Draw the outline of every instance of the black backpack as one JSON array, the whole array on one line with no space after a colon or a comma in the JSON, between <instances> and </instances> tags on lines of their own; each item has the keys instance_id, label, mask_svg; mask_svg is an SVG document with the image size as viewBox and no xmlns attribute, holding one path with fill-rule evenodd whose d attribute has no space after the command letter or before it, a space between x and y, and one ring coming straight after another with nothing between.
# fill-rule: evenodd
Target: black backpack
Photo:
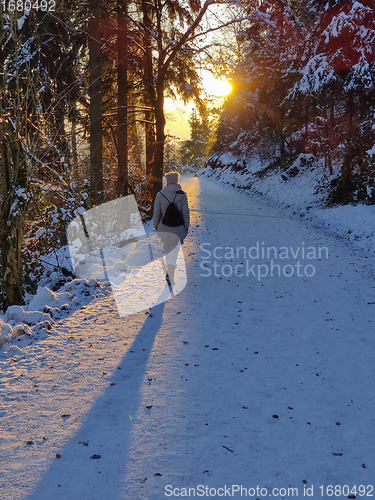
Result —
<instances>
[{"instance_id":1,"label":"black backpack","mask_svg":"<svg viewBox=\"0 0 375 500\"><path fill-rule=\"evenodd\" d=\"M165 225L171 227L177 227L183 225L184 223L183 217L181 213L175 204L174 201L177 195L177 193L171 203L168 199L168 198L161 193L164 198L169 202L169 204L161 222Z\"/></svg>"}]
</instances>

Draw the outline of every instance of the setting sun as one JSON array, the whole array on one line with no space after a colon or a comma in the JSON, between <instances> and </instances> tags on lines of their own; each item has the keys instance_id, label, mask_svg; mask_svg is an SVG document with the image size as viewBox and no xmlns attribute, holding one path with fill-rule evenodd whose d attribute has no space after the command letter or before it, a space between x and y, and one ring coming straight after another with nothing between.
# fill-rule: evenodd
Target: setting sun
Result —
<instances>
[{"instance_id":1,"label":"setting sun","mask_svg":"<svg viewBox=\"0 0 375 500\"><path fill-rule=\"evenodd\" d=\"M230 83L225 79L224 78L222 79L214 79L212 84L207 91L209 93L215 96L216 97L224 97L228 95L232 91L232 87Z\"/></svg>"},{"instance_id":2,"label":"setting sun","mask_svg":"<svg viewBox=\"0 0 375 500\"><path fill-rule=\"evenodd\" d=\"M224 97L231 93L232 89L232 85L224 78L220 79L221 80L215 79L215 80L212 85L209 89L208 92L212 94L216 97Z\"/></svg>"},{"instance_id":3,"label":"setting sun","mask_svg":"<svg viewBox=\"0 0 375 500\"><path fill-rule=\"evenodd\" d=\"M224 78L215 78L210 72L204 71L201 75L204 88L206 93L211 96L218 98L222 98L227 96L232 91L232 87L228 80Z\"/></svg>"}]
</instances>

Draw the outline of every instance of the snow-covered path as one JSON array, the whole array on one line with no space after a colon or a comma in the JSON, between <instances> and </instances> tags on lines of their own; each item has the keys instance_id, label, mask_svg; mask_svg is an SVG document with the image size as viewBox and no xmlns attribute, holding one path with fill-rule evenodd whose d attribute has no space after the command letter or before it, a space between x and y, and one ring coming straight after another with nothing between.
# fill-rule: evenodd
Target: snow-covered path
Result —
<instances>
[{"instance_id":1,"label":"snow-covered path","mask_svg":"<svg viewBox=\"0 0 375 500\"><path fill-rule=\"evenodd\" d=\"M48 337L0 359L1 376L0 495L3 500L158 499L189 495L183 488L195 488L195 495L205 498L242 497L232 485L246 488L248 497L259 498L278 494L273 488L298 488L298 496L304 496L304 488L316 498L328 498L327 485L355 486L364 485L365 496L373 492L375 460L372 448L375 440L374 375L374 285L371 259L352 251L338 239L320 233L245 195L202 178L187 178L183 182L192 210L192 228L184 247L188 281L186 289L167 303L154 307L149 315L144 312L120 319L112 294L91 304L55 326ZM281 267L280 278L276 266L271 277L270 259L261 257L268 245L286 254L282 247L290 248L288 258L272 260ZM251 256L231 255L227 247L251 249ZM299 277L292 254L298 251ZM311 257L324 247L321 261Z\"/></svg>"}]
</instances>

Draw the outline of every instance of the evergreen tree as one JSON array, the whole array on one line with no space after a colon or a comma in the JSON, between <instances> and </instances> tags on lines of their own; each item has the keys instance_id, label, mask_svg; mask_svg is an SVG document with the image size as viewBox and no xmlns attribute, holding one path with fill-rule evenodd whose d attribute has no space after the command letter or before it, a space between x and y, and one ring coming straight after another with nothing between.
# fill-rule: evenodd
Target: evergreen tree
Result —
<instances>
[{"instance_id":1,"label":"evergreen tree","mask_svg":"<svg viewBox=\"0 0 375 500\"><path fill-rule=\"evenodd\" d=\"M194 109L191 114L189 121L190 131L190 139L181 143L180 152L182 165L185 165L197 170L202 166L207 157L208 151L210 144L209 140L210 132L210 128L206 119L199 119L196 110Z\"/></svg>"},{"instance_id":2,"label":"evergreen tree","mask_svg":"<svg viewBox=\"0 0 375 500\"><path fill-rule=\"evenodd\" d=\"M336 150L340 152L339 158L345 191L349 192L356 189L358 182L362 183L366 160L366 151L372 147L375 141L375 136L373 131L374 119L373 111L374 107L375 48L375 20L374 16L375 2L371 0L363 0L359 2L342 2L323 12L312 25L307 38L305 50L302 61L301 78L294 90L308 97L315 99L314 114L321 131L317 139L323 145L323 150ZM328 148L324 145L329 140Z\"/></svg>"}]
</instances>

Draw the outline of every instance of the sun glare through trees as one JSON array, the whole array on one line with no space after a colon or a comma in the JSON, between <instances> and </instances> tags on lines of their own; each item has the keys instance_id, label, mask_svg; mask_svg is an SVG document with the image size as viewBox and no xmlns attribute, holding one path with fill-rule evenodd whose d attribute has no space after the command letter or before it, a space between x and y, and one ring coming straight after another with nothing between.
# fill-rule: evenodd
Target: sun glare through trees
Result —
<instances>
[{"instance_id":1,"label":"sun glare through trees","mask_svg":"<svg viewBox=\"0 0 375 500\"><path fill-rule=\"evenodd\" d=\"M232 90L232 86L229 81L225 78L216 78L206 71L202 79L205 92L208 96L216 98L223 98L229 95Z\"/></svg>"}]
</instances>

